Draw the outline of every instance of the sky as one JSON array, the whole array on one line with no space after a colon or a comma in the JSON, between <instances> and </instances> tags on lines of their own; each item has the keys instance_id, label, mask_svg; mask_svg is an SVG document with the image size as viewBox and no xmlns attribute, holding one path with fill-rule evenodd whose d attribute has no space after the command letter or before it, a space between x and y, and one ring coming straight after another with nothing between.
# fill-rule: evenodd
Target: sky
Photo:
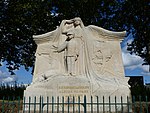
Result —
<instances>
[{"instance_id":1,"label":"sky","mask_svg":"<svg viewBox=\"0 0 150 113\"><path fill-rule=\"evenodd\" d=\"M127 43L131 43L132 41L133 40L131 35L129 35L129 36L125 38L123 42L121 43L122 53L123 62L125 71L125 76L143 76L144 78L144 83L150 83L150 77L149 66L147 65L142 65L143 61L143 59L138 56L133 54L132 56L129 52L128 50L127 52ZM32 81L31 68L28 72L22 67L19 69L21 70L15 71L16 75L11 75L9 74L5 64L4 62L2 66L0 66L0 83L11 83L15 81L17 81L18 84L30 84Z\"/></svg>"},{"instance_id":2,"label":"sky","mask_svg":"<svg viewBox=\"0 0 150 113\"><path fill-rule=\"evenodd\" d=\"M128 76L143 76L144 82L145 83L150 83L150 77L149 66L147 65L141 65L144 63L142 58L134 54L131 55L129 52L128 50L127 52L127 43L130 44L133 40L132 35L129 35L129 36L125 38L123 42L121 43L122 53L122 57L125 71L125 75Z\"/></svg>"}]
</instances>

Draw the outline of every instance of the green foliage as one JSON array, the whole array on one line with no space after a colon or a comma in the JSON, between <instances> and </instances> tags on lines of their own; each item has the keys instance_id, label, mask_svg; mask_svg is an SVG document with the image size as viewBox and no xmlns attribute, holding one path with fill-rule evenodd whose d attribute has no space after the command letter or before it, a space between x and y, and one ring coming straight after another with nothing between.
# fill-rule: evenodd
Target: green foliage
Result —
<instances>
[{"instance_id":1,"label":"green foliage","mask_svg":"<svg viewBox=\"0 0 150 113\"><path fill-rule=\"evenodd\" d=\"M150 12L150 2L147 0L135 0L137 1L132 0L128 0L128 1L124 3L122 7L122 11L117 13L124 14L119 16L122 16L122 22L126 22L123 24L128 27L129 31L133 34L134 40L131 44L128 44L128 50L132 53L134 53L139 56L143 58L145 62L144 64L149 65L150 65L150 32L150 21L149 19L150 15L149 10Z\"/></svg>"},{"instance_id":2,"label":"green foliage","mask_svg":"<svg viewBox=\"0 0 150 113\"><path fill-rule=\"evenodd\" d=\"M149 94L150 96L150 87L144 86L143 81L143 77L130 77L129 82L128 80L128 84L132 87L130 87L132 97L133 95L135 99L132 100L135 101L139 101L140 100L144 101L147 99L145 97L147 96L148 97L148 101L150 101Z\"/></svg>"},{"instance_id":3,"label":"green foliage","mask_svg":"<svg viewBox=\"0 0 150 113\"><path fill-rule=\"evenodd\" d=\"M0 87L0 99L2 100L4 97L6 101L8 98L9 100L18 99L18 97L21 99L23 99L23 95L24 91L26 88L26 86L24 85L19 85L15 84L14 86L11 86L7 84L1 84Z\"/></svg>"},{"instance_id":4,"label":"green foliage","mask_svg":"<svg viewBox=\"0 0 150 113\"><path fill-rule=\"evenodd\" d=\"M36 48L36 44L34 42L32 36L35 34L40 34L48 32L55 29L60 23L64 19L70 19L76 17L81 17L85 25L94 24L105 28L106 29L118 31L127 30L129 35L131 32L135 38L132 44L129 44L129 49L131 53L135 53L143 58L146 64L150 64L150 56L149 52L150 48L150 41L148 32L149 28L149 18L148 9L149 5L147 0L137 0L136 2L132 0L112 0L110 3L110 0L35 0L2 0L0 3L0 44L0 61L2 62L6 61L8 70L13 74L13 70L19 69L20 66L24 66L26 70L34 66L35 57L34 56Z\"/></svg>"},{"instance_id":5,"label":"green foliage","mask_svg":"<svg viewBox=\"0 0 150 113\"><path fill-rule=\"evenodd\" d=\"M13 70L20 69L18 68L22 65L24 66L27 71L29 67L33 67L35 57L34 57L36 46L33 40L32 35L35 34L40 34L49 31L57 27L52 27L51 24L55 25L55 19L51 16L50 11L51 9L46 5L50 5L40 1L34 2L36 1L26 0L9 0L6 2L7 1L2 1L0 10L2 10L1 14L0 39L1 46L0 47L0 59L2 62L6 61L7 63L7 67L11 73L12 75L13 73L14 75Z\"/></svg>"}]
</instances>

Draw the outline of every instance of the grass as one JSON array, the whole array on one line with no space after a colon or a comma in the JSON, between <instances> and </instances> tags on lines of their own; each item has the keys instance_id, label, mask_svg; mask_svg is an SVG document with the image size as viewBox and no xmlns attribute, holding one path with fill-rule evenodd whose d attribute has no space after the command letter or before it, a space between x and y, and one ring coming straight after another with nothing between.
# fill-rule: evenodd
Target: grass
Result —
<instances>
[{"instance_id":1,"label":"grass","mask_svg":"<svg viewBox=\"0 0 150 113\"><path fill-rule=\"evenodd\" d=\"M147 102L135 102L132 106L133 113L135 112L138 113L150 113L150 102L145 103Z\"/></svg>"},{"instance_id":2,"label":"grass","mask_svg":"<svg viewBox=\"0 0 150 113\"><path fill-rule=\"evenodd\" d=\"M22 108L22 106L23 104L22 105L23 101L21 99L20 102L18 100L12 101L4 100L0 100L0 113L18 113L18 110L19 112Z\"/></svg>"}]
</instances>

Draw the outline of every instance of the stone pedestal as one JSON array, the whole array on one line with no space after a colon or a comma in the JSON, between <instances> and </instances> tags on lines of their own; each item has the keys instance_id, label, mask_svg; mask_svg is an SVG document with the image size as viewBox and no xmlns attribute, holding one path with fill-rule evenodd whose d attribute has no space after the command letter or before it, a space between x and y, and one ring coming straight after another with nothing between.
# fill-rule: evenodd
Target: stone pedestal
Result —
<instances>
[{"instance_id":1,"label":"stone pedestal","mask_svg":"<svg viewBox=\"0 0 150 113\"><path fill-rule=\"evenodd\" d=\"M53 110L56 111L58 110L58 104L61 103L59 106L59 111L61 111L63 106L62 103L67 103L65 104L64 105L64 110L67 111L68 109L68 102L70 103L76 103L74 106L75 111L79 111L78 103L83 103L81 104L80 105L80 111L84 111L84 107L83 105L85 101L83 96L86 96L86 103L96 103L94 104L93 105L93 111L97 111L97 102L100 103L107 103L107 105L103 106L103 104L99 104L99 111L102 111L104 106L105 111L109 111L110 108L112 110L110 111L115 111L116 107L115 106L115 102L117 103L121 103L121 98L122 96L122 101L123 103L127 103L127 98L130 94L129 88L127 86L123 85L117 86L116 84L112 84L111 81L101 81L100 86L102 87L98 87L96 83L92 83L90 80L85 77L64 76L57 76L52 79L45 80L44 82L40 82L35 84L34 83L32 84L25 90L24 95L26 98L25 102L28 103L38 103L55 103L53 107L54 107ZM47 109L47 105L45 104L41 105L36 104L36 111L39 111L39 109L43 109L45 112ZM35 105L30 104L30 109L32 112L35 108ZM91 111L91 104L87 104L87 111ZM52 104L48 104L48 108L51 112L52 108ZM122 107L121 105L117 105L117 110L120 111ZM26 105L24 110L28 111L29 109L29 105ZM71 104L69 106L70 111L73 110L73 105ZM109 103L113 103L113 105L109 106ZM124 109L128 106L123 105ZM36 100L35 102L35 98L36 96Z\"/></svg>"}]
</instances>

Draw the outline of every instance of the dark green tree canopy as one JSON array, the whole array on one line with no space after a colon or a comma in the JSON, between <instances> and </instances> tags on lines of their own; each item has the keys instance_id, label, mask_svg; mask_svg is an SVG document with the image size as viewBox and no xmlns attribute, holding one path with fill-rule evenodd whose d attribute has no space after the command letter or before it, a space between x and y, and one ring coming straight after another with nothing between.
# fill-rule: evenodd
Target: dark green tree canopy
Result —
<instances>
[{"instance_id":1,"label":"dark green tree canopy","mask_svg":"<svg viewBox=\"0 0 150 113\"><path fill-rule=\"evenodd\" d=\"M13 75L13 70L19 69L20 66L24 66L26 70L34 66L36 45L33 40L32 35L45 33L55 29L60 23L64 19L70 19L76 17L81 17L85 25L93 24L100 26L106 29L117 31L127 30L128 34L133 33L134 41L128 45L128 50L132 53L136 54L143 58L146 64L150 65L150 39L148 38L149 34L149 28L150 24L149 21L150 13L149 9L150 3L146 0L136 0L136 2L133 0L112 0L110 3L110 0L2 0L0 3L0 62L7 62L7 67Z\"/></svg>"}]
</instances>

